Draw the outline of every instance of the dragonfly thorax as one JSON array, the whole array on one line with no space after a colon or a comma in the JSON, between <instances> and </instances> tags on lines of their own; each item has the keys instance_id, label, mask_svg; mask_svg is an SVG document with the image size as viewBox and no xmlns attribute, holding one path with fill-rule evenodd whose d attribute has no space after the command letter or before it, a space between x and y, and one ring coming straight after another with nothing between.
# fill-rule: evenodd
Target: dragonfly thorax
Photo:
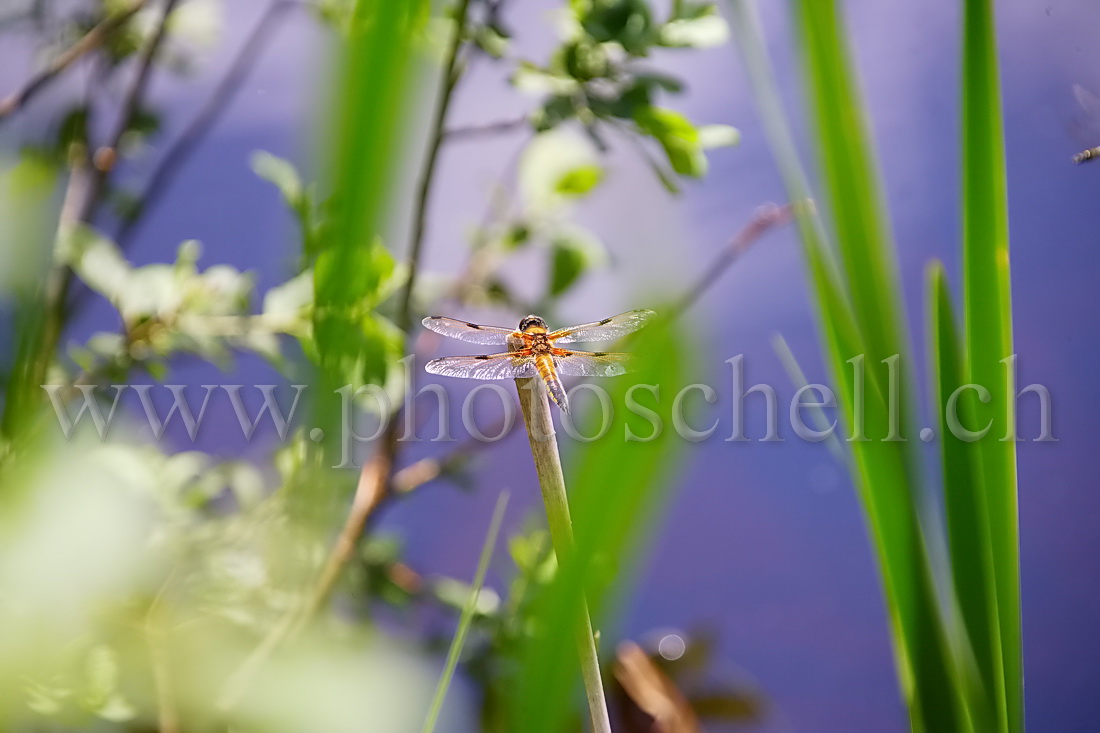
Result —
<instances>
[{"instance_id":1,"label":"dragonfly thorax","mask_svg":"<svg viewBox=\"0 0 1100 733\"><path fill-rule=\"evenodd\" d=\"M546 334L534 334L528 336L531 340L530 348L536 353L545 353L551 351L551 344Z\"/></svg>"}]
</instances>

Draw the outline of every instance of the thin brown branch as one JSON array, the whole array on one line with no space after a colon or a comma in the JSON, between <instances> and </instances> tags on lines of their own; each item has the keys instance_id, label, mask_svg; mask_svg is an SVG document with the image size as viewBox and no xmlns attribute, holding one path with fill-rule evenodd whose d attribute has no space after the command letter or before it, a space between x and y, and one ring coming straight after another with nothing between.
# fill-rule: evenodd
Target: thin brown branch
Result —
<instances>
[{"instance_id":1,"label":"thin brown branch","mask_svg":"<svg viewBox=\"0 0 1100 733\"><path fill-rule=\"evenodd\" d=\"M115 239L121 247L131 238L143 217L154 207L177 174L182 163L218 121L252 69L257 59L272 38L287 10L302 5L296 0L273 0L267 7L229 66L224 76L202 108L167 151L151 175L144 191L139 198L140 207L137 217L125 221Z\"/></svg>"},{"instance_id":2,"label":"thin brown branch","mask_svg":"<svg viewBox=\"0 0 1100 733\"><path fill-rule=\"evenodd\" d=\"M152 35L146 44L138 61L137 72L122 102L120 111L113 133L108 138L107 144L97 150L93 159L96 168L99 188L105 184L107 176L117 163L118 151L122 141L142 103L151 75L154 62L167 32L167 21L180 0L165 0L158 22Z\"/></svg>"},{"instance_id":3,"label":"thin brown branch","mask_svg":"<svg viewBox=\"0 0 1100 733\"><path fill-rule=\"evenodd\" d=\"M793 219L794 211L791 203L780 206L766 204L759 207L750 221L731 240L728 245L704 271L698 281L684 291L673 310L673 317L677 318L694 305L700 297L718 281L729 267L733 264L764 234L772 228L788 223Z\"/></svg>"},{"instance_id":4,"label":"thin brown branch","mask_svg":"<svg viewBox=\"0 0 1100 733\"><path fill-rule=\"evenodd\" d=\"M401 295L397 321L398 327L407 334L411 324L412 302L427 225L427 215L438 156L445 136L444 127L454 90L461 76L458 59L463 42L468 15L470 0L461 0L456 11L456 24L448 51L432 123L428 149L418 185L415 203L413 228L409 257L409 275Z\"/></svg>"},{"instance_id":5,"label":"thin brown branch","mask_svg":"<svg viewBox=\"0 0 1100 733\"><path fill-rule=\"evenodd\" d=\"M138 61L138 70L124 97L118 122L106 146L97 151L91 162L83 152L75 156L59 220L57 238L59 242L71 236L78 226L92 222L114 163L115 153L145 93L153 64L166 32L167 21L178 0L165 0L158 22ZM63 263L55 262L47 279L45 302L46 316L37 351L36 384L40 384L53 358L60 340L66 318L68 294L73 278L72 269Z\"/></svg>"},{"instance_id":6,"label":"thin brown branch","mask_svg":"<svg viewBox=\"0 0 1100 733\"><path fill-rule=\"evenodd\" d=\"M449 140L459 140L496 135L513 131L527 126L530 121L526 114L516 118L488 123L452 127L444 131L445 137Z\"/></svg>"},{"instance_id":7,"label":"thin brown branch","mask_svg":"<svg viewBox=\"0 0 1100 733\"><path fill-rule=\"evenodd\" d=\"M55 58L42 70L30 78L18 89L0 101L0 119L6 118L21 108L33 97L80 58L99 47L118 29L146 5L148 0L136 0L128 6L106 17Z\"/></svg>"}]
</instances>

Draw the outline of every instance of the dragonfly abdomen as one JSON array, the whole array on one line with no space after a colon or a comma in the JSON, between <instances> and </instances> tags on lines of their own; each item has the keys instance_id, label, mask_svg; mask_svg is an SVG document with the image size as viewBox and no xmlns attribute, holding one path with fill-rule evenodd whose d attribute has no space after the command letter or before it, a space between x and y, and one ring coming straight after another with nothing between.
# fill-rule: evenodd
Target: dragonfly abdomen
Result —
<instances>
[{"instance_id":1,"label":"dragonfly abdomen","mask_svg":"<svg viewBox=\"0 0 1100 733\"><path fill-rule=\"evenodd\" d=\"M567 394L554 366L552 357L548 354L540 354L535 361L537 370L546 385L552 399L563 411L568 412L568 405Z\"/></svg>"}]
</instances>

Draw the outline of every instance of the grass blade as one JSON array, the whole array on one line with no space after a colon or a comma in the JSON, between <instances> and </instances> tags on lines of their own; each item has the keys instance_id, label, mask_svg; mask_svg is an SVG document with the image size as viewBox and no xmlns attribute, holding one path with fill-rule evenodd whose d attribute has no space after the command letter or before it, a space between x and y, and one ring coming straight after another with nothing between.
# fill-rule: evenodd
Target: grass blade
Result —
<instances>
[{"instance_id":1,"label":"grass blade","mask_svg":"<svg viewBox=\"0 0 1100 733\"><path fill-rule=\"evenodd\" d=\"M957 415L962 426L973 426L974 391L962 390L952 406L952 395L964 384L962 352L949 290L941 263L935 261L928 270L929 325L932 369L935 380L935 407L938 414L945 513L954 593L978 678L969 681L972 716L977 730L1003 730L1004 722L994 711L1003 711L1003 697L998 693L1003 687L993 565L985 506L980 492L979 449L975 444L956 437L948 421L948 412Z\"/></svg>"},{"instance_id":2,"label":"grass blade","mask_svg":"<svg viewBox=\"0 0 1100 733\"><path fill-rule=\"evenodd\" d=\"M1007 186L993 6L991 0L964 0L962 79L962 172L963 284L967 381L985 386L992 396L988 405L975 405L976 424L991 423L991 435L977 442L983 480L979 495L985 499L994 575L1004 683L1003 693L1007 730L1017 733L1023 729L1022 658L1015 443L998 439L1015 433L1015 380L1001 362L1013 354L1008 241Z\"/></svg>"},{"instance_id":3,"label":"grass blade","mask_svg":"<svg viewBox=\"0 0 1100 733\"><path fill-rule=\"evenodd\" d=\"M481 552L469 596L463 608L457 629L450 646L443 670L421 733L432 733L437 722L471 624L476 606L496 543L509 496L508 491L502 491L498 497Z\"/></svg>"},{"instance_id":4,"label":"grass blade","mask_svg":"<svg viewBox=\"0 0 1100 733\"><path fill-rule=\"evenodd\" d=\"M905 442L886 440L892 421L890 387L879 361L902 353L903 333L894 248L886 230L871 153L841 25L833 2L795 2L816 140L836 228L840 267L831 267L823 227L817 223L803 223L804 248L828 361L848 427L862 419L869 440L849 440L855 468L855 478L877 555L890 619L899 679L915 730L968 730L946 624L937 595L919 512L919 483L912 448ZM731 0L738 37L792 199L803 196L806 176L800 170L750 3L745 0ZM868 382L863 394L849 361L864 355ZM906 425L910 391L901 384L899 425ZM858 415L854 406L858 400L864 409Z\"/></svg>"}]
</instances>

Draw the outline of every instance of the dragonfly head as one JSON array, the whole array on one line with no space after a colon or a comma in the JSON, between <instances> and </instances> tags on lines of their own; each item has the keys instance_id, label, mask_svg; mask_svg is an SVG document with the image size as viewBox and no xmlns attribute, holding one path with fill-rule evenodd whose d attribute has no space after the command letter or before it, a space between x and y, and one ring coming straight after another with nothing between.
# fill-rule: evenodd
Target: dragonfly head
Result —
<instances>
[{"instance_id":1,"label":"dragonfly head","mask_svg":"<svg viewBox=\"0 0 1100 733\"><path fill-rule=\"evenodd\" d=\"M522 332L526 332L530 329L540 329L543 331L549 330L546 323L541 317L534 315L528 315L519 322L519 330Z\"/></svg>"}]
</instances>

